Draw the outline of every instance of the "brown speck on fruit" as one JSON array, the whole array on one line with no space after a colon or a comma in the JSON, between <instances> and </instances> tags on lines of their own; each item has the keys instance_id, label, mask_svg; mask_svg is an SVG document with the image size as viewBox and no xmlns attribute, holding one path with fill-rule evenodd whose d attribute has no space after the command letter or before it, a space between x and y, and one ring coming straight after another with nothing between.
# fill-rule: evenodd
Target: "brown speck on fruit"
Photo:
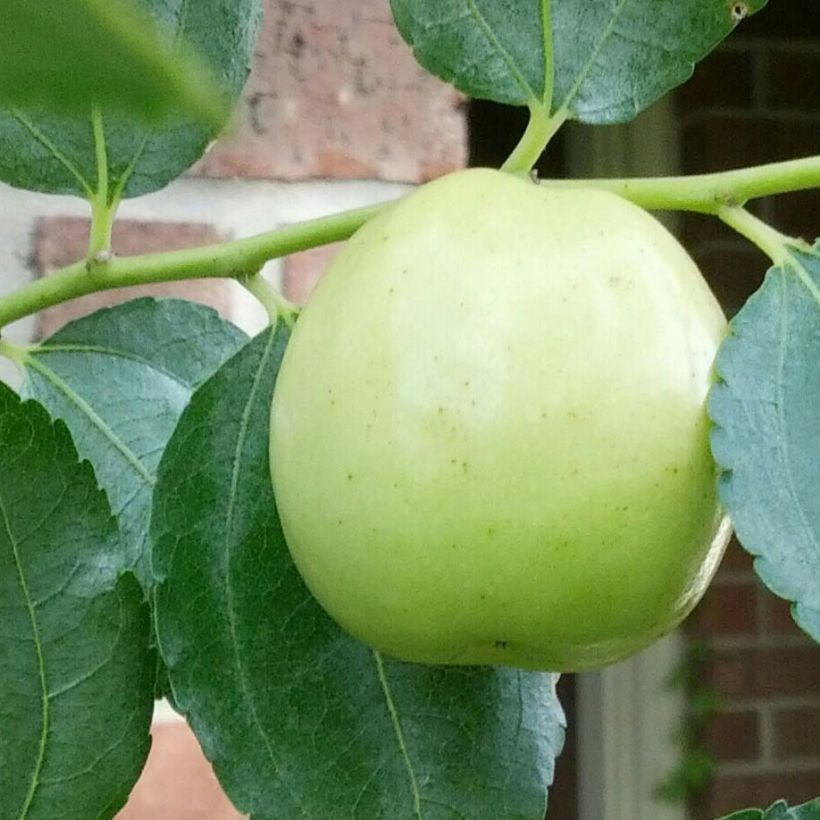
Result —
<instances>
[{"instance_id":1,"label":"brown speck on fruit","mask_svg":"<svg viewBox=\"0 0 820 820\"><path fill-rule=\"evenodd\" d=\"M731 5L730 13L732 21L736 24L740 22L748 16L748 7L746 3L742 2L736 2Z\"/></svg>"},{"instance_id":2,"label":"brown speck on fruit","mask_svg":"<svg viewBox=\"0 0 820 820\"><path fill-rule=\"evenodd\" d=\"M352 481L353 479L353 475L352 473L348 473L347 475L347 479L348 481Z\"/></svg>"},{"instance_id":3,"label":"brown speck on fruit","mask_svg":"<svg viewBox=\"0 0 820 820\"><path fill-rule=\"evenodd\" d=\"M468 462L464 461L466 462L462 462L462 471L467 474L469 467Z\"/></svg>"},{"instance_id":4,"label":"brown speck on fruit","mask_svg":"<svg viewBox=\"0 0 820 820\"><path fill-rule=\"evenodd\" d=\"M505 640L496 640L494 646L498 649L506 649L507 647L507 641Z\"/></svg>"}]
</instances>

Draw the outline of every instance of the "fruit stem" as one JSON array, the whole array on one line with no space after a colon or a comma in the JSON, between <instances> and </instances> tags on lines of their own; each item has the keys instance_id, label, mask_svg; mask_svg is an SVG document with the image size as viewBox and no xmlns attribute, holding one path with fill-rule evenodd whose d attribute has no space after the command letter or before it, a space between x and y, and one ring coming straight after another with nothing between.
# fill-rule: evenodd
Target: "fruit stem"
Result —
<instances>
[{"instance_id":1,"label":"fruit stem","mask_svg":"<svg viewBox=\"0 0 820 820\"><path fill-rule=\"evenodd\" d=\"M369 206L283 227L251 237L219 244L175 251L112 259L104 265L88 266L85 259L60 269L0 299L0 327L54 305L94 292L134 285L202 278L243 278L254 275L265 262L302 250L349 238L358 228L391 203Z\"/></svg>"},{"instance_id":2,"label":"fruit stem","mask_svg":"<svg viewBox=\"0 0 820 820\"><path fill-rule=\"evenodd\" d=\"M531 170L551 139L567 119L569 113L565 111L557 111L554 115L549 115L549 108L544 106L540 101L532 101L529 105L530 117L527 127L518 144L501 167L502 171L513 173L526 173Z\"/></svg>"},{"instance_id":3,"label":"fruit stem","mask_svg":"<svg viewBox=\"0 0 820 820\"><path fill-rule=\"evenodd\" d=\"M541 180L541 185L558 188L574 188L583 187L611 191L642 207L652 210L686 210L715 215L725 206L741 206L751 199L772 195L820 187L820 154L799 159L716 173L673 177L570 180Z\"/></svg>"},{"instance_id":4,"label":"fruit stem","mask_svg":"<svg viewBox=\"0 0 820 820\"><path fill-rule=\"evenodd\" d=\"M292 329L299 312L299 308L288 300L268 283L261 273L241 279L241 284L260 302L267 312L271 327L275 328L280 317Z\"/></svg>"},{"instance_id":5,"label":"fruit stem","mask_svg":"<svg viewBox=\"0 0 820 820\"><path fill-rule=\"evenodd\" d=\"M723 206L718 210L717 215L722 221L754 244L771 259L774 265L782 267L790 263L792 258L790 248L796 248L809 252L809 247L797 239L783 234L772 227L740 206Z\"/></svg>"}]
</instances>

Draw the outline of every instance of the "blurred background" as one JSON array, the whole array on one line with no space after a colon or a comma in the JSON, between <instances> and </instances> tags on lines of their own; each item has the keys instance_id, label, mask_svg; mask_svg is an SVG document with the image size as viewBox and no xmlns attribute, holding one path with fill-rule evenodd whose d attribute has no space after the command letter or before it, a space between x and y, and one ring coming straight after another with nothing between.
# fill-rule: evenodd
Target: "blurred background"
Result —
<instances>
[{"instance_id":1,"label":"blurred background","mask_svg":"<svg viewBox=\"0 0 820 820\"><path fill-rule=\"evenodd\" d=\"M162 192L124 204L114 234L114 251L127 254L208 243L392 197L421 182L466 165L500 165L526 124L522 112L486 102L467 102L450 88L423 74L393 28L387 0L269 0L253 70L231 133L183 178ZM820 794L820 650L792 624L787 605L767 592L756 579L750 559L733 543L710 591L682 631L634 659L598 673L563 677L560 689L571 727L550 796L550 820L700 820L783 797L795 804ZM698 66L690 83L628 125L596 128L569 125L553 142L538 168L543 177L707 172L801 156L820 151L820 15L815 2L774 0ZM150 763L120 820L226 820L236 818L186 726L162 703L158 706ZM0 188L0 260L3 292L84 256L87 227L85 203ZM730 315L760 283L768 263L759 252L713 219L687 214L664 217L700 265ZM209 281L152 288L151 292L204 301L252 333L262 326L265 316L243 290L231 282ZM782 231L812 239L820 234L820 193L813 191L759 201L753 208ZM336 248L331 246L270 264L265 273L294 301L304 301ZM76 316L136 295L117 291L62 306L11 327L10 337L25 342L48 334ZM2 368L0 377L13 380L13 372Z\"/></svg>"}]
</instances>

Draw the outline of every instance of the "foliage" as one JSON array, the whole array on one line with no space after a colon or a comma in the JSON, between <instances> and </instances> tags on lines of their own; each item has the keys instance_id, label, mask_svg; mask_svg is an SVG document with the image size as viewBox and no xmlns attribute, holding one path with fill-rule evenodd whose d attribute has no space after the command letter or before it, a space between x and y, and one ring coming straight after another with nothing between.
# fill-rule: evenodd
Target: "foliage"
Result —
<instances>
[{"instance_id":1,"label":"foliage","mask_svg":"<svg viewBox=\"0 0 820 820\"><path fill-rule=\"evenodd\" d=\"M725 817L721 820L818 820L820 816L820 797L799 806L789 808L786 802L781 800L774 803L767 810L751 809L739 811Z\"/></svg>"},{"instance_id":2,"label":"foliage","mask_svg":"<svg viewBox=\"0 0 820 820\"><path fill-rule=\"evenodd\" d=\"M794 602L794 620L816 640L820 642L820 495L817 491L820 438L818 434L818 408L820 404L820 368L816 365L820 332L820 242L811 249L792 249L782 263L769 271L761 288L731 321L731 336L722 347L716 366L721 382L713 389L709 411L716 424L711 441L715 457L723 470L718 486L742 544L756 557L755 569L774 593Z\"/></svg>"},{"instance_id":3,"label":"foliage","mask_svg":"<svg viewBox=\"0 0 820 820\"><path fill-rule=\"evenodd\" d=\"M256 818L306 816L541 817L565 730L553 674L505 669L412 666L382 657L342 633L314 602L289 559L268 477L266 417L295 311L257 273L271 258L348 237L380 208L333 216L204 249L111 260L110 229L120 200L163 188L202 156L246 82L262 9L262 0L80 0L53 4L0 0L5 29L0 66L0 180L29 190L85 197L92 205L88 258L0 299L0 327L62 301L109 287L207 276L234 277L259 298L271 316L270 328L252 340L205 308L179 302L137 301L75 322L40 344L22 349L0 336L0 353L23 367L25 401L0 384L0 815L28 819L114 817L144 765L157 668L155 641L168 668L159 670L236 805ZM786 163L687 179L583 181L652 208L684 208L717 216L759 246L775 262L762 288L737 315L716 364L720 378L710 402L720 492L763 581L792 602L795 618L812 637L820 635L819 319L820 251L781 235L744 210L749 198L820 186L820 157ZM565 118L604 124L627 120L690 75L694 64L765 0L643 4L622 0L391 0L397 26L423 66L469 94L529 107L531 122L503 170L527 173ZM791 809L782 803L733 815L733 820L815 820L820 808L817 801Z\"/></svg>"},{"instance_id":4,"label":"foliage","mask_svg":"<svg viewBox=\"0 0 820 820\"><path fill-rule=\"evenodd\" d=\"M227 113L225 102L217 92L216 80L206 63L185 46L169 54L165 33L138 9L121 0L75 0L69 3L33 3L22 0L0 0L0 17L4 24L3 50L0 54L0 103L26 110L41 108L88 117L88 100L153 121L181 114L195 117L210 127L221 128Z\"/></svg>"},{"instance_id":5,"label":"foliage","mask_svg":"<svg viewBox=\"0 0 820 820\"><path fill-rule=\"evenodd\" d=\"M0 659L0 711L4 731L0 735L0 814L4 817L50 817L83 818L112 815L125 801L142 768L149 746L148 730L152 712L155 665L148 646L149 614L135 579L126 573L115 520L87 462L80 463L65 425L52 422L42 407L33 402L22 403L6 385L0 385L0 590Z\"/></svg>"},{"instance_id":6,"label":"foliage","mask_svg":"<svg viewBox=\"0 0 820 820\"><path fill-rule=\"evenodd\" d=\"M188 116L183 108L163 124L146 124L142 116L136 118L132 112L145 113L138 97L118 98L120 104L111 108L108 95L98 98L96 128L90 107L84 113L66 112L65 106L0 109L0 180L18 187L51 193L73 194L91 199L98 194L109 202L154 191L168 184L200 157L219 129L210 117L203 125L202 116ZM219 99L222 92L233 101L237 98L247 77L261 10L261 0L199 0L190 3L179 0L131 0L154 19L175 51L178 43L187 43L206 58L220 88L209 88L209 95ZM84 96L87 89L81 84L82 75L72 71L65 75L73 79L72 96ZM84 30L81 18L64 20L76 39ZM166 83L167 89L153 98L158 101L177 91L160 76L154 83ZM49 48L60 55L59 44L51 40ZM121 61L123 56L112 50L108 52ZM42 6L25 2L26 7Z\"/></svg>"},{"instance_id":7,"label":"foliage","mask_svg":"<svg viewBox=\"0 0 820 820\"><path fill-rule=\"evenodd\" d=\"M710 646L700 642L688 646L683 658L669 677L667 684L670 690L683 691L686 696L687 708L673 739L680 749L681 757L679 764L656 786L655 794L659 799L673 803L687 803L707 789L712 782L716 763L703 742L704 731L719 709L721 700L719 693L701 683L703 674L710 660Z\"/></svg>"}]
</instances>

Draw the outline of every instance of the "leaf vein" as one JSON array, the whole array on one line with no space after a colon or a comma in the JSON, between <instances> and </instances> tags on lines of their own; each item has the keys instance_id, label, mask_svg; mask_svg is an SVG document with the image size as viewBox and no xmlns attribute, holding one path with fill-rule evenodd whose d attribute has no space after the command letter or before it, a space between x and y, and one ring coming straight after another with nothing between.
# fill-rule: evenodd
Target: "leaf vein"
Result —
<instances>
[{"instance_id":1,"label":"leaf vein","mask_svg":"<svg viewBox=\"0 0 820 820\"><path fill-rule=\"evenodd\" d=\"M630 0L619 0L608 23L603 30L601 36L592 51L589 58L578 74L575 81L560 105L560 110L570 110L570 105L582 86L605 44L613 32L616 24Z\"/></svg>"},{"instance_id":2,"label":"leaf vein","mask_svg":"<svg viewBox=\"0 0 820 820\"><path fill-rule=\"evenodd\" d=\"M76 167L54 144L48 137L44 134L30 121L23 116L20 111L16 109L12 109L11 114L31 135L35 140L45 147L60 164L72 175L82 188L87 198L91 199L94 195L92 187Z\"/></svg>"},{"instance_id":3,"label":"leaf vein","mask_svg":"<svg viewBox=\"0 0 820 820\"><path fill-rule=\"evenodd\" d=\"M155 477L148 471L138 458L125 444L110 427L82 397L53 371L34 356L28 355L25 363L50 382L77 407L123 457L129 465L147 485L153 487L156 481Z\"/></svg>"},{"instance_id":4,"label":"leaf vein","mask_svg":"<svg viewBox=\"0 0 820 820\"><path fill-rule=\"evenodd\" d=\"M26 580L17 542L13 535L6 507L1 495L0 497L0 513L7 538L11 547L13 559L31 624L32 635L37 657L39 679L41 690L41 704L42 724L37 757L25 801L18 817L23 820L28 814L39 785L45 758L46 743L49 729L49 706L46 676L45 661L34 604Z\"/></svg>"},{"instance_id":5,"label":"leaf vein","mask_svg":"<svg viewBox=\"0 0 820 820\"><path fill-rule=\"evenodd\" d=\"M224 567L226 605L225 609L229 627L235 665L237 670L242 697L247 704L251 718L265 747L266 753L275 773L287 788L293 800L298 806L303 816L308 816L299 797L283 774L267 733L263 726L253 697L249 689L246 672L239 650L239 643L235 613L234 596L229 565L231 546L231 536L234 526L235 506L240 477L242 456L250 423L251 412L256 399L267 363L274 349L275 334L271 332L269 340L259 364L241 416L233 458L231 480L225 526Z\"/></svg>"},{"instance_id":6,"label":"leaf vein","mask_svg":"<svg viewBox=\"0 0 820 820\"><path fill-rule=\"evenodd\" d=\"M419 818L423 818L421 810L421 796L414 768L412 763L401 726L399 717L385 673L383 661L380 653L374 650L372 652L375 662L378 676L383 692L401 753L407 768L414 805L414 815Z\"/></svg>"},{"instance_id":7,"label":"leaf vein","mask_svg":"<svg viewBox=\"0 0 820 820\"><path fill-rule=\"evenodd\" d=\"M500 42L477 6L474 0L467 0L469 10L484 35L492 47L496 50L515 81L527 97L532 100L538 100L539 98L519 69L512 57Z\"/></svg>"}]
</instances>

